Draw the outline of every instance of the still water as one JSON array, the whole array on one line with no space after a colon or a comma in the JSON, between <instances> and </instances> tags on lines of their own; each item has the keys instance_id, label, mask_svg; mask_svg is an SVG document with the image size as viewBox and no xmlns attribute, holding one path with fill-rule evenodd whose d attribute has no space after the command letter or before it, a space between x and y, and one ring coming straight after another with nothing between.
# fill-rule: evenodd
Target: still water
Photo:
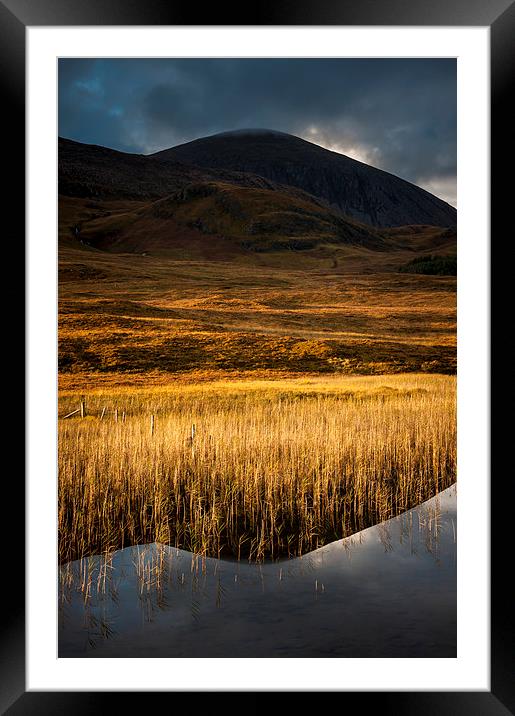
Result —
<instances>
[{"instance_id":1,"label":"still water","mask_svg":"<svg viewBox=\"0 0 515 716\"><path fill-rule=\"evenodd\" d=\"M190 553L158 543L116 551L109 559L94 557L67 564L60 569L58 657L456 657L456 489L455 485L430 500L400 516L319 549L298 559L259 565L196 557Z\"/></svg>"}]
</instances>

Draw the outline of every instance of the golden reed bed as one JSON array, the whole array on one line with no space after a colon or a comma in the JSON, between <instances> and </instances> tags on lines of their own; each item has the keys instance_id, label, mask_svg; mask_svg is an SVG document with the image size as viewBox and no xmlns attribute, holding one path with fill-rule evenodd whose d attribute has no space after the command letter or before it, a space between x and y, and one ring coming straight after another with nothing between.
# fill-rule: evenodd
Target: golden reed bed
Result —
<instances>
[{"instance_id":1,"label":"golden reed bed","mask_svg":"<svg viewBox=\"0 0 515 716\"><path fill-rule=\"evenodd\" d=\"M277 381L220 382L162 387L149 390L131 389L61 394L59 405L60 417L78 409L83 396L84 418L80 412L59 421L59 554L61 562L141 543L163 542L207 556L228 556L256 561L297 556L396 515L424 501L456 481L456 379L452 376L414 374L360 377L334 377Z\"/></svg>"}]
</instances>

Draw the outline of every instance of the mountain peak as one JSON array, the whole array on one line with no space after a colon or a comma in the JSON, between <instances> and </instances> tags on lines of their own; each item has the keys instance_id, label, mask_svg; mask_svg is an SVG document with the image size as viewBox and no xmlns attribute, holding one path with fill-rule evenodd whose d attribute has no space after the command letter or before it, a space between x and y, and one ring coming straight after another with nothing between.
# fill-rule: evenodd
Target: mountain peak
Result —
<instances>
[{"instance_id":1,"label":"mountain peak","mask_svg":"<svg viewBox=\"0 0 515 716\"><path fill-rule=\"evenodd\" d=\"M281 131L265 128L242 128L238 129L230 130L217 133L208 138L221 137L264 137L271 136L290 137L294 136Z\"/></svg>"},{"instance_id":2,"label":"mountain peak","mask_svg":"<svg viewBox=\"0 0 515 716\"><path fill-rule=\"evenodd\" d=\"M279 184L295 187L316 197L332 208L361 222L378 227L388 227L408 225L428 225L446 227L456 227L456 210L447 203L419 187L394 175L290 134L266 128L242 128L200 138L151 155L157 160L174 161L207 169L249 173Z\"/></svg>"}]
</instances>

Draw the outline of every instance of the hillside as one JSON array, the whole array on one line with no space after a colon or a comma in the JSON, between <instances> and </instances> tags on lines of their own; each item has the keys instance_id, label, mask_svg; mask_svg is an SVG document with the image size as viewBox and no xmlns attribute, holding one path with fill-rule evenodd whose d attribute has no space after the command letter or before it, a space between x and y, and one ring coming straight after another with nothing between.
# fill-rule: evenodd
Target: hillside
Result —
<instances>
[{"instance_id":1,"label":"hillside","mask_svg":"<svg viewBox=\"0 0 515 716\"><path fill-rule=\"evenodd\" d=\"M421 224L446 227L456 227L456 210L448 204L426 191L393 175L294 136L269 130L240 130L198 139L157 153L151 156L164 162L175 161L211 169L247 172L259 175L278 183L297 187L326 201L330 206L359 221L378 227L400 226L408 224Z\"/></svg>"},{"instance_id":2,"label":"hillside","mask_svg":"<svg viewBox=\"0 0 515 716\"><path fill-rule=\"evenodd\" d=\"M61 140L59 146L59 368L61 388L165 384L171 381L210 380L214 378L267 377L328 373L455 372L456 363L456 277L403 272L418 259L456 256L456 231L451 228L417 224L378 229L350 218L312 194L253 174L195 167Z\"/></svg>"},{"instance_id":3,"label":"hillside","mask_svg":"<svg viewBox=\"0 0 515 716\"><path fill-rule=\"evenodd\" d=\"M239 186L221 182L200 182L189 184L167 197L127 211L103 215L88 222L80 231L80 240L87 245L104 250L133 253L168 253L188 241L184 248L193 252L196 245L215 245L229 258L236 253L253 252L309 251L326 244L332 246L347 244L366 247L372 250L387 250L388 246L380 233L372 228L346 218L313 202L309 195L293 196L285 192Z\"/></svg>"}]
</instances>

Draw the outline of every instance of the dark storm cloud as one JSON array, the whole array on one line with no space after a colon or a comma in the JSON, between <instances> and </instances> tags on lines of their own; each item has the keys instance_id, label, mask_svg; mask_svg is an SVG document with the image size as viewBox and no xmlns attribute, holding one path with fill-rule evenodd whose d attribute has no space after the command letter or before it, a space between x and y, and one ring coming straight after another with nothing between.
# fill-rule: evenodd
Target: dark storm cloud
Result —
<instances>
[{"instance_id":1,"label":"dark storm cloud","mask_svg":"<svg viewBox=\"0 0 515 716\"><path fill-rule=\"evenodd\" d=\"M149 153L206 135L237 128L270 128L292 133L334 150L347 154L418 184L454 203L456 163L456 61L444 59L172 59L82 60L64 59L59 62L59 135L85 142L100 144L126 151Z\"/></svg>"}]
</instances>

